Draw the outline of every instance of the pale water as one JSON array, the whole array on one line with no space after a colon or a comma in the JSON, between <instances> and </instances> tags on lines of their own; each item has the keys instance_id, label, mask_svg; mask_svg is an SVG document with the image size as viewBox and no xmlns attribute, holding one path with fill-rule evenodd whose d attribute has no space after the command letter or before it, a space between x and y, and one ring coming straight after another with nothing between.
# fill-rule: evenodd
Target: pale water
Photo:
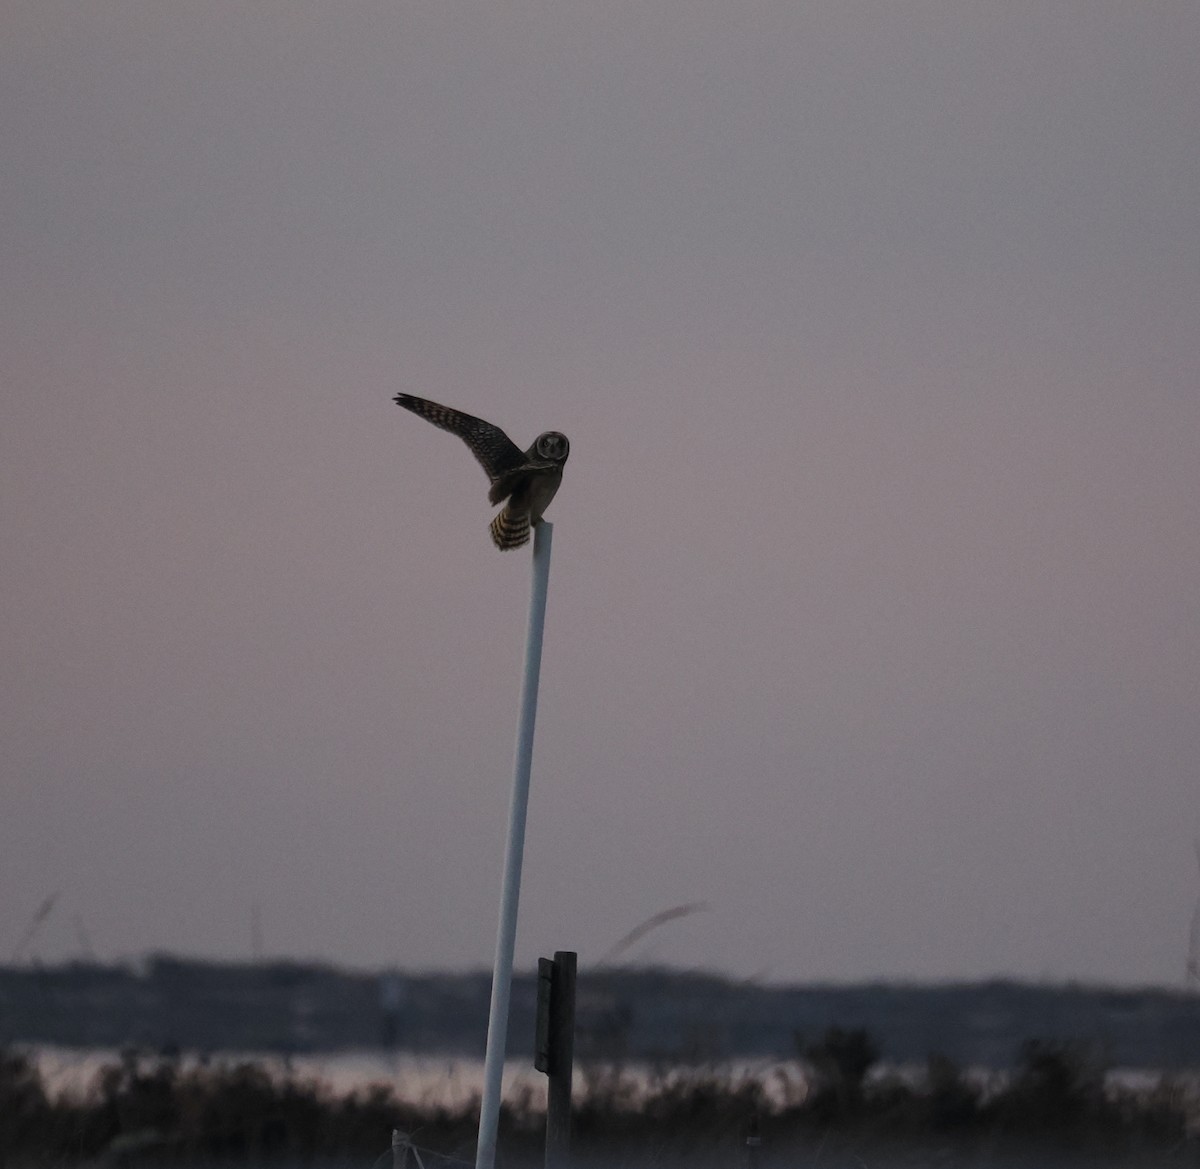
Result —
<instances>
[{"instance_id":1,"label":"pale water","mask_svg":"<svg viewBox=\"0 0 1200 1169\"><path fill-rule=\"evenodd\" d=\"M400 1099L455 1109L480 1096L483 1088L483 1060L457 1056L353 1051L285 1056L277 1053L224 1051L204 1054L184 1052L179 1059L183 1069L206 1065L228 1067L251 1062L282 1078L290 1076L300 1080L317 1080L337 1096L378 1084L390 1085ZM778 1105L801 1100L807 1085L802 1068L793 1061L759 1059L680 1067L634 1062L620 1064L619 1072L625 1081L647 1089L669 1075L713 1074L734 1084L753 1079L763 1084L768 1098ZM115 1049L79 1049L43 1045L24 1048L36 1064L51 1095L78 1095L86 1091L102 1068L120 1063L121 1053ZM546 1078L532 1067L529 1056L506 1063L503 1075L503 1094L506 1099L518 1098L544 1104ZM574 1083L576 1095L586 1091L591 1077L611 1071L611 1065L577 1065Z\"/></svg>"}]
</instances>

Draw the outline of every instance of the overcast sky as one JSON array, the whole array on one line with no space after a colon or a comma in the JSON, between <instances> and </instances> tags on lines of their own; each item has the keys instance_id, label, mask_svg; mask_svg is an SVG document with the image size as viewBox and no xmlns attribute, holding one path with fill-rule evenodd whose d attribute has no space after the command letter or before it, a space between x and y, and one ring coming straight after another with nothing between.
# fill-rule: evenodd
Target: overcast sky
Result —
<instances>
[{"instance_id":1,"label":"overcast sky","mask_svg":"<svg viewBox=\"0 0 1200 1169\"><path fill-rule=\"evenodd\" d=\"M262 953L365 967L488 967L493 952L528 595L529 555L492 548L485 477L462 443L391 404L400 389L493 419L523 448L545 428L567 432L573 449L558 498L517 962L572 948L587 966L651 913L691 901L711 908L653 931L623 957L772 979L1024 977L1181 985L1200 878L1192 843L1200 833L1200 11L1192 0L955 3L950 0L428 0L351 3L5 0L0 6L0 389L2 393L0 959L128 958L154 950L249 959L256 914ZM28 940L38 906L59 897Z\"/></svg>"}]
</instances>

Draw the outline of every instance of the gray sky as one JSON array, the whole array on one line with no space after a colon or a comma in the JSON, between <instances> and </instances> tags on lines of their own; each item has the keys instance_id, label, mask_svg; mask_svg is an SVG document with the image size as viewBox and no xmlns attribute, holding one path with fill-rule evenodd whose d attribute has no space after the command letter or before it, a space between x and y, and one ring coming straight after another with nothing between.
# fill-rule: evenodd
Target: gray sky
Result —
<instances>
[{"instance_id":1,"label":"gray sky","mask_svg":"<svg viewBox=\"0 0 1200 1169\"><path fill-rule=\"evenodd\" d=\"M121 958L156 949L248 958L256 905L265 953L422 968L491 963L530 562L491 548L485 478L463 445L390 403L402 389L494 419L522 446L548 427L568 433L573 451L559 498L517 961L573 947L586 965L649 914L691 900L713 908L653 932L627 957L779 979L1009 975L1180 984L1200 881L1192 841L1200 832L1200 67L1200 9L1190 0L957 3L668 0L335 3L6 0L0 8L0 345L2 522L0 960L7 960L45 896L61 896L24 956Z\"/></svg>"}]
</instances>

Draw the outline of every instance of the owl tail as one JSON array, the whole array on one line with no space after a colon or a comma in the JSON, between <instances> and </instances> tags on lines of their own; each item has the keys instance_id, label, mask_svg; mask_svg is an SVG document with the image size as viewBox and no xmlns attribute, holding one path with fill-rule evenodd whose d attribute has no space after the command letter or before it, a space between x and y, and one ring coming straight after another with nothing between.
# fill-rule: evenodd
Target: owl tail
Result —
<instances>
[{"instance_id":1,"label":"owl tail","mask_svg":"<svg viewBox=\"0 0 1200 1169\"><path fill-rule=\"evenodd\" d=\"M490 525L490 532L496 547L502 550L515 549L528 543L530 539L530 515L528 511L514 512L507 506L495 516Z\"/></svg>"}]
</instances>

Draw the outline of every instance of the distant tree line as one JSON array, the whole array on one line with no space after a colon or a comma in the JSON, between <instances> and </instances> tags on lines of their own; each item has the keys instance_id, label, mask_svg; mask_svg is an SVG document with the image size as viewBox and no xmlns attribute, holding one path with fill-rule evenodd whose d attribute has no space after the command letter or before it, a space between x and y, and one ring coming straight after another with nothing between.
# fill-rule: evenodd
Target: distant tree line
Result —
<instances>
[{"instance_id":1,"label":"distant tree line","mask_svg":"<svg viewBox=\"0 0 1200 1169\"><path fill-rule=\"evenodd\" d=\"M919 1062L933 1049L966 1066L1012 1067L1021 1038L1034 1034L1050 1041L1100 1043L1114 1064L1174 1069L1200 1066L1200 995L1163 990L1029 984L1003 981L929 985L891 984L775 986L734 981L702 973L655 969L579 969L577 1049L585 1056L612 1058L716 1059L740 1056L784 1057L792 1053L792 1031L818 1036L831 1027L867 1030L884 1047L891 1062ZM355 1048L481 1056L489 1002L489 972L412 974L396 971L362 972L296 962L214 963L157 955L136 966L75 963L53 967L0 967L0 1043L36 1043L89 1048L160 1047L171 1044L189 1050L300 1053ZM529 971L514 977L510 1034L514 1054L528 1054L533 1039L537 981Z\"/></svg>"}]
</instances>

